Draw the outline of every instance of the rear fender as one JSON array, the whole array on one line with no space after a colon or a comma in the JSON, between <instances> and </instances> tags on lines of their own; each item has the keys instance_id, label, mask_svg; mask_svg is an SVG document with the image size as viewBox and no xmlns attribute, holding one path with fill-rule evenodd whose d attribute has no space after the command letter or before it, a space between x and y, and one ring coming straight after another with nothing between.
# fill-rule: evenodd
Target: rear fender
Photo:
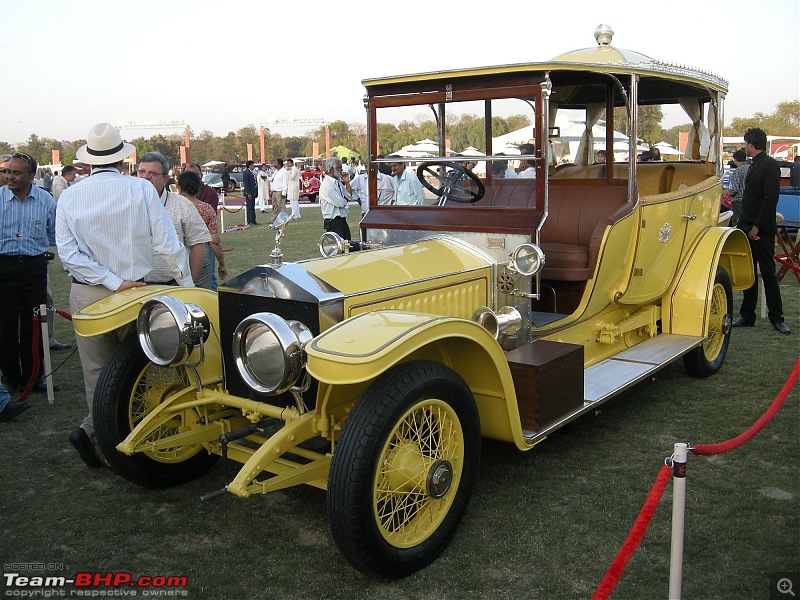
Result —
<instances>
[{"instance_id":1,"label":"rear fender","mask_svg":"<svg viewBox=\"0 0 800 600\"><path fill-rule=\"evenodd\" d=\"M682 265L682 271L664 297L664 301L670 304L662 309L662 330L669 333L694 336L706 336L708 331L708 317L710 309L710 300L716 272L718 266L724 268L730 277L734 291L746 289L752 285L754 280L752 257L749 243L743 231L737 229L713 227L708 229L688 253Z\"/></svg>"},{"instance_id":2,"label":"rear fender","mask_svg":"<svg viewBox=\"0 0 800 600\"><path fill-rule=\"evenodd\" d=\"M523 438L512 377L504 351L488 331L476 323L462 319L425 314L394 311L375 311L353 317L326 331L306 346L308 373L320 382L318 409L324 419L329 416L338 421L369 384L394 365L412 360L431 360L444 364L459 374L471 389L480 414L482 435L514 443L523 450L530 447Z\"/></svg>"}]
</instances>

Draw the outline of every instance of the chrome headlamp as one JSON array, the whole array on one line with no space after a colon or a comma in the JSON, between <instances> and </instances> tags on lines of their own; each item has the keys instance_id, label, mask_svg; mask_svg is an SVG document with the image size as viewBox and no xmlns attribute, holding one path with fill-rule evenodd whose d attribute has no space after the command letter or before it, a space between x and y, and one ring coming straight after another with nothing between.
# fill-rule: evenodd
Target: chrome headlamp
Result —
<instances>
[{"instance_id":1,"label":"chrome headlamp","mask_svg":"<svg viewBox=\"0 0 800 600\"><path fill-rule=\"evenodd\" d=\"M270 395L278 395L290 389L302 375L306 361L304 347L314 336L311 332L301 321L285 320L274 313L254 313L240 322L234 333L232 351L238 371L247 385L257 392Z\"/></svg>"},{"instance_id":2,"label":"chrome headlamp","mask_svg":"<svg viewBox=\"0 0 800 600\"><path fill-rule=\"evenodd\" d=\"M382 247L383 243L369 241L365 242L356 240L346 240L334 232L325 232L320 238L318 245L321 256L326 257L330 257L357 251L373 249Z\"/></svg>"},{"instance_id":3,"label":"chrome headlamp","mask_svg":"<svg viewBox=\"0 0 800 600\"><path fill-rule=\"evenodd\" d=\"M509 266L510 268L524 276L532 276L541 271L545 263L545 255L539 246L529 243L524 243L515 248L510 257L511 258Z\"/></svg>"},{"instance_id":4,"label":"chrome headlamp","mask_svg":"<svg viewBox=\"0 0 800 600\"><path fill-rule=\"evenodd\" d=\"M348 253L350 250L350 246L347 240L345 240L335 232L325 232L319 239L318 246L321 256L326 257L330 257Z\"/></svg>"},{"instance_id":5,"label":"chrome headlamp","mask_svg":"<svg viewBox=\"0 0 800 600\"><path fill-rule=\"evenodd\" d=\"M147 299L140 310L137 321L137 328L140 345L148 358L154 363L160 366L174 366L186 362L195 348L207 340L210 330L209 318L200 307L194 304L185 304L173 296L162 295Z\"/></svg>"}]
</instances>

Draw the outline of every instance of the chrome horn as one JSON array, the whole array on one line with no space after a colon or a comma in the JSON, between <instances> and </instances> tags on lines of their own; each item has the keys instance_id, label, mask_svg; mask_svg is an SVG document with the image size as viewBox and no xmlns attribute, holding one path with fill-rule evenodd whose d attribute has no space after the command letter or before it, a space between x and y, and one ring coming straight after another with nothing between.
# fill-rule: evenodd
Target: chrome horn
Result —
<instances>
[{"instance_id":1,"label":"chrome horn","mask_svg":"<svg viewBox=\"0 0 800 600\"><path fill-rule=\"evenodd\" d=\"M487 330L495 339L499 338L500 334L508 335L512 335L518 332L522 324L522 316L516 308L509 306L504 307L495 313L491 308L483 306L477 309L472 316L472 320Z\"/></svg>"}]
</instances>

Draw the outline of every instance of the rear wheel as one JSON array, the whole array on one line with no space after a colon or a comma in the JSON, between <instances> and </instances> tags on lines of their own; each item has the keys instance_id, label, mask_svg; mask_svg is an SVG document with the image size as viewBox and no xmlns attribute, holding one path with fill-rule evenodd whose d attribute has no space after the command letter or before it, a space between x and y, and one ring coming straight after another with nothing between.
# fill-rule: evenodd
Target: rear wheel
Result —
<instances>
[{"instance_id":1,"label":"rear wheel","mask_svg":"<svg viewBox=\"0 0 800 600\"><path fill-rule=\"evenodd\" d=\"M159 367L150 362L142 351L137 338L133 335L114 351L102 371L96 388L93 406L93 417L97 440L104 455L115 472L132 482L145 487L161 488L187 482L207 472L219 457L208 454L201 444L183 446L137 453L130 457L119 452L115 447L127 437L134 427L169 395L190 385L183 367ZM151 434L147 441L155 441L173 435L183 428L185 417L199 419L200 415L185 413L176 417Z\"/></svg>"},{"instance_id":2,"label":"rear wheel","mask_svg":"<svg viewBox=\"0 0 800 600\"><path fill-rule=\"evenodd\" d=\"M471 391L459 375L441 364L428 361L416 361L399 365L377 379L356 403L335 447L328 483L328 514L333 537L343 555L362 572L388 578L399 578L425 567L445 549L457 529L472 492L480 456L480 430L478 414Z\"/></svg>"},{"instance_id":3,"label":"rear wheel","mask_svg":"<svg viewBox=\"0 0 800 600\"><path fill-rule=\"evenodd\" d=\"M724 361L731 335L732 287L728 273L723 268L717 267L714 284L711 294L708 334L706 341L700 346L683 356L685 368L693 377L707 377L718 372Z\"/></svg>"}]
</instances>

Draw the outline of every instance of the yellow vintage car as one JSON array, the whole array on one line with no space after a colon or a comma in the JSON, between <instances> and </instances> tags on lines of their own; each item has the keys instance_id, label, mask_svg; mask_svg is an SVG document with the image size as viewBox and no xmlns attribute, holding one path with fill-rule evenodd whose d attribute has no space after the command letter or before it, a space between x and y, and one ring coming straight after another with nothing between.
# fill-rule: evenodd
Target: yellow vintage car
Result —
<instances>
[{"instance_id":1,"label":"yellow vintage car","mask_svg":"<svg viewBox=\"0 0 800 600\"><path fill-rule=\"evenodd\" d=\"M283 262L278 244L270 260L227 282L218 292L150 286L111 296L73 316L77 333L90 336L136 322L138 334L117 349L100 377L93 408L97 438L112 468L123 477L145 487L172 486L204 474L220 456L240 465L220 491L244 498L302 484L325 489L332 536L345 557L360 571L384 578L399 578L427 566L446 548L466 510L476 478L482 437L505 441L526 452L556 430L681 357L691 375L706 377L720 370L730 339L732 290L750 287L754 278L749 245L742 231L720 226L721 140L726 82L712 73L670 64L612 46L610 27L598 26L595 45L544 61L365 80L371 208L360 224L360 241L350 243L327 233L319 243L324 257L295 263ZM685 112L693 126L681 161L637 162L639 115L655 108ZM438 156L379 157L379 126L409 111L432 110L438 129ZM484 139L471 171L464 157L449 155L449 115L473 114ZM496 148L492 116L527 114L529 124L515 143ZM378 195L378 167L390 161L407 167L392 199ZM404 188L419 181L427 192L410 205Z\"/></svg>"}]
</instances>

